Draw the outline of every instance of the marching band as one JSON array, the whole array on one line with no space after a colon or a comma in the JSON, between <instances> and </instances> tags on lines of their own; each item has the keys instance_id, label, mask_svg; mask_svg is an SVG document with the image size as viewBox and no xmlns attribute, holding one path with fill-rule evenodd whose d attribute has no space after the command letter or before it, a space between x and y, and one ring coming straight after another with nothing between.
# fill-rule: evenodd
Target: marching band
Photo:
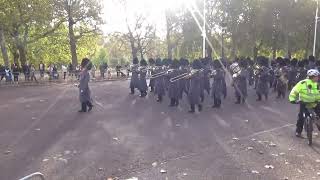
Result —
<instances>
[{"instance_id":1,"label":"marching band","mask_svg":"<svg viewBox=\"0 0 320 180\"><path fill-rule=\"evenodd\" d=\"M245 104L248 94L248 87L253 86L256 91L257 101L268 100L270 88L277 93L277 98L285 98L286 92L292 88L299 80L305 78L306 72L312 65L312 59L298 62L295 58L291 60L282 58L278 58L270 63L268 58L261 56L255 62L249 58L236 59L230 66L226 61L220 60L211 60L210 58L196 59L190 65L188 60L183 58L179 60L161 59L149 59L149 67L146 60L142 59L139 66L139 62L136 57L129 69L132 74L130 84L131 94L134 94L137 88L140 92L140 97L146 97L148 89L147 80L147 74L151 73L149 86L157 98L157 102L162 102L166 93L170 100L169 107L175 107L179 105L179 101L183 98L184 94L187 96L190 107L190 113L194 113L197 106L199 113L202 109L202 103L204 102L206 93L211 97L213 103L212 108L220 108L222 103L222 99L226 98L227 94L226 75L230 74L232 80L231 84L234 89L235 95L235 104Z\"/></svg>"}]
</instances>

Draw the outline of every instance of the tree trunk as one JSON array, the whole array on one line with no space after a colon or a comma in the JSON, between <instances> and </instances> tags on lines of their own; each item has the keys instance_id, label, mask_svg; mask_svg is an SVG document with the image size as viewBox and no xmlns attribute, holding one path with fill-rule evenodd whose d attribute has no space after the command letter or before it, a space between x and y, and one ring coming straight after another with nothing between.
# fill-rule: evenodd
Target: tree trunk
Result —
<instances>
[{"instance_id":1,"label":"tree trunk","mask_svg":"<svg viewBox=\"0 0 320 180\"><path fill-rule=\"evenodd\" d=\"M272 39L273 37L272 42L272 54L273 60L275 60L277 55L277 37L276 32L273 32L273 36Z\"/></svg>"},{"instance_id":2,"label":"tree trunk","mask_svg":"<svg viewBox=\"0 0 320 180\"><path fill-rule=\"evenodd\" d=\"M12 51L11 52L13 56L13 61L15 64L19 64L19 57L20 57L18 52L16 49Z\"/></svg>"},{"instance_id":3,"label":"tree trunk","mask_svg":"<svg viewBox=\"0 0 320 180\"><path fill-rule=\"evenodd\" d=\"M69 40L70 48L72 59L72 63L74 67L78 65L77 54L76 40L74 32L73 21L69 18L68 28L69 30Z\"/></svg>"},{"instance_id":4,"label":"tree trunk","mask_svg":"<svg viewBox=\"0 0 320 180\"><path fill-rule=\"evenodd\" d=\"M253 60L256 61L257 59L258 53L258 49L256 45L254 45L253 50Z\"/></svg>"},{"instance_id":5,"label":"tree trunk","mask_svg":"<svg viewBox=\"0 0 320 180\"><path fill-rule=\"evenodd\" d=\"M25 45L21 43L21 45L20 43L17 47L19 52L19 54L21 66L25 65L27 61L26 53L26 49Z\"/></svg>"},{"instance_id":6,"label":"tree trunk","mask_svg":"<svg viewBox=\"0 0 320 180\"><path fill-rule=\"evenodd\" d=\"M231 58L235 59L236 57L236 39L234 35L232 35L232 45L231 54Z\"/></svg>"},{"instance_id":7,"label":"tree trunk","mask_svg":"<svg viewBox=\"0 0 320 180\"><path fill-rule=\"evenodd\" d=\"M10 67L9 59L6 46L4 34L3 30L0 26L0 44L3 60L4 58L4 62L6 67Z\"/></svg>"}]
</instances>

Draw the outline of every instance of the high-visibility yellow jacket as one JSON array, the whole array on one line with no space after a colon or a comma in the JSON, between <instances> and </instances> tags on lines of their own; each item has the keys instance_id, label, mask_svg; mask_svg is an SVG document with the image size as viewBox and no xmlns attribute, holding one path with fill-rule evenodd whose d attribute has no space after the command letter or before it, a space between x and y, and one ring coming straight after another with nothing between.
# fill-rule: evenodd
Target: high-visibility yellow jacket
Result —
<instances>
[{"instance_id":1,"label":"high-visibility yellow jacket","mask_svg":"<svg viewBox=\"0 0 320 180\"><path fill-rule=\"evenodd\" d=\"M320 94L318 86L318 83L313 81L310 79L305 79L296 84L290 93L289 97L289 101L300 101L306 103L307 103L307 107L312 108L316 107L318 101L319 103L320 101Z\"/></svg>"}]
</instances>

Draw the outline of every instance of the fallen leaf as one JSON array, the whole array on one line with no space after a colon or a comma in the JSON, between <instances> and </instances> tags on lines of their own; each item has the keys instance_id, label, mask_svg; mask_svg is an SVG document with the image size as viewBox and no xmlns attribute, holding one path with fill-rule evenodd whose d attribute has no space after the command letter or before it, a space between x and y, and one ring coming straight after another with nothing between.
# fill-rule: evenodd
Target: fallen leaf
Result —
<instances>
[{"instance_id":1,"label":"fallen leaf","mask_svg":"<svg viewBox=\"0 0 320 180\"><path fill-rule=\"evenodd\" d=\"M263 151L259 151L259 154L264 154L264 152Z\"/></svg>"},{"instance_id":2,"label":"fallen leaf","mask_svg":"<svg viewBox=\"0 0 320 180\"><path fill-rule=\"evenodd\" d=\"M285 160L285 164L288 165L290 163L286 161Z\"/></svg>"},{"instance_id":3,"label":"fallen leaf","mask_svg":"<svg viewBox=\"0 0 320 180\"><path fill-rule=\"evenodd\" d=\"M6 151L5 152L6 155L11 153L12 152L8 150Z\"/></svg>"},{"instance_id":4,"label":"fallen leaf","mask_svg":"<svg viewBox=\"0 0 320 180\"><path fill-rule=\"evenodd\" d=\"M187 176L187 173L183 173L183 176Z\"/></svg>"},{"instance_id":5,"label":"fallen leaf","mask_svg":"<svg viewBox=\"0 0 320 180\"><path fill-rule=\"evenodd\" d=\"M41 161L45 162L49 161L49 159L44 159Z\"/></svg>"},{"instance_id":6,"label":"fallen leaf","mask_svg":"<svg viewBox=\"0 0 320 180\"><path fill-rule=\"evenodd\" d=\"M115 137L112 139L115 141L119 141L119 138Z\"/></svg>"},{"instance_id":7,"label":"fallen leaf","mask_svg":"<svg viewBox=\"0 0 320 180\"><path fill-rule=\"evenodd\" d=\"M298 172L302 174L303 172L299 169L297 169Z\"/></svg>"},{"instance_id":8,"label":"fallen leaf","mask_svg":"<svg viewBox=\"0 0 320 180\"><path fill-rule=\"evenodd\" d=\"M58 160L64 162L64 163L68 163L68 160L63 158L59 158Z\"/></svg>"},{"instance_id":9,"label":"fallen leaf","mask_svg":"<svg viewBox=\"0 0 320 180\"><path fill-rule=\"evenodd\" d=\"M274 147L276 146L276 144L272 142L269 144L269 146Z\"/></svg>"},{"instance_id":10,"label":"fallen leaf","mask_svg":"<svg viewBox=\"0 0 320 180\"><path fill-rule=\"evenodd\" d=\"M137 177L134 177L130 178L125 180L138 180L138 178Z\"/></svg>"},{"instance_id":11,"label":"fallen leaf","mask_svg":"<svg viewBox=\"0 0 320 180\"><path fill-rule=\"evenodd\" d=\"M36 117L32 117L32 120L36 120L37 118Z\"/></svg>"},{"instance_id":12,"label":"fallen leaf","mask_svg":"<svg viewBox=\"0 0 320 180\"><path fill-rule=\"evenodd\" d=\"M253 150L253 147L247 147L247 150Z\"/></svg>"},{"instance_id":13,"label":"fallen leaf","mask_svg":"<svg viewBox=\"0 0 320 180\"><path fill-rule=\"evenodd\" d=\"M282 152L278 154L280 155L281 156L285 155L286 154Z\"/></svg>"},{"instance_id":14,"label":"fallen leaf","mask_svg":"<svg viewBox=\"0 0 320 180\"><path fill-rule=\"evenodd\" d=\"M65 156L66 155L68 155L72 152L68 150L64 151Z\"/></svg>"},{"instance_id":15,"label":"fallen leaf","mask_svg":"<svg viewBox=\"0 0 320 180\"><path fill-rule=\"evenodd\" d=\"M253 138L253 139L250 140L255 141L257 140Z\"/></svg>"},{"instance_id":16,"label":"fallen leaf","mask_svg":"<svg viewBox=\"0 0 320 180\"><path fill-rule=\"evenodd\" d=\"M157 165L157 162L153 162L152 165L154 167L158 166Z\"/></svg>"},{"instance_id":17,"label":"fallen leaf","mask_svg":"<svg viewBox=\"0 0 320 180\"><path fill-rule=\"evenodd\" d=\"M320 163L320 159L317 159L316 162L319 163Z\"/></svg>"},{"instance_id":18,"label":"fallen leaf","mask_svg":"<svg viewBox=\"0 0 320 180\"><path fill-rule=\"evenodd\" d=\"M161 169L160 172L163 173L167 173L167 171L163 169Z\"/></svg>"},{"instance_id":19,"label":"fallen leaf","mask_svg":"<svg viewBox=\"0 0 320 180\"><path fill-rule=\"evenodd\" d=\"M270 165L265 165L264 167L268 169L274 169L274 166Z\"/></svg>"},{"instance_id":20,"label":"fallen leaf","mask_svg":"<svg viewBox=\"0 0 320 180\"><path fill-rule=\"evenodd\" d=\"M254 174L259 174L259 172L255 170L252 170L251 173Z\"/></svg>"},{"instance_id":21,"label":"fallen leaf","mask_svg":"<svg viewBox=\"0 0 320 180\"><path fill-rule=\"evenodd\" d=\"M39 100L40 102L44 102L46 100Z\"/></svg>"},{"instance_id":22,"label":"fallen leaf","mask_svg":"<svg viewBox=\"0 0 320 180\"><path fill-rule=\"evenodd\" d=\"M98 171L103 171L103 168L99 168Z\"/></svg>"},{"instance_id":23,"label":"fallen leaf","mask_svg":"<svg viewBox=\"0 0 320 180\"><path fill-rule=\"evenodd\" d=\"M180 127L181 125L180 124L176 124L176 127Z\"/></svg>"},{"instance_id":24,"label":"fallen leaf","mask_svg":"<svg viewBox=\"0 0 320 180\"><path fill-rule=\"evenodd\" d=\"M282 178L285 180L289 180L289 178L287 177Z\"/></svg>"},{"instance_id":25,"label":"fallen leaf","mask_svg":"<svg viewBox=\"0 0 320 180\"><path fill-rule=\"evenodd\" d=\"M278 154L270 154L273 156L278 157Z\"/></svg>"},{"instance_id":26,"label":"fallen leaf","mask_svg":"<svg viewBox=\"0 0 320 180\"><path fill-rule=\"evenodd\" d=\"M320 176L320 172L317 172L317 175Z\"/></svg>"},{"instance_id":27,"label":"fallen leaf","mask_svg":"<svg viewBox=\"0 0 320 180\"><path fill-rule=\"evenodd\" d=\"M38 129L35 129L35 131L40 131L40 128L36 128Z\"/></svg>"},{"instance_id":28,"label":"fallen leaf","mask_svg":"<svg viewBox=\"0 0 320 180\"><path fill-rule=\"evenodd\" d=\"M240 139L235 137L231 139L234 140L235 140L235 141Z\"/></svg>"},{"instance_id":29,"label":"fallen leaf","mask_svg":"<svg viewBox=\"0 0 320 180\"><path fill-rule=\"evenodd\" d=\"M245 120L246 123L250 122L248 121L250 120Z\"/></svg>"}]
</instances>

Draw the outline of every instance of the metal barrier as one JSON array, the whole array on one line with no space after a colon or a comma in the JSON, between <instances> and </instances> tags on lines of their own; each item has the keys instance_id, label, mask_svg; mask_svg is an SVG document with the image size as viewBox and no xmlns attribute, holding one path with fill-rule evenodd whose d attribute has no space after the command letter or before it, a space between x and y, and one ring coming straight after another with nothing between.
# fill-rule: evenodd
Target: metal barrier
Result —
<instances>
[{"instance_id":1,"label":"metal barrier","mask_svg":"<svg viewBox=\"0 0 320 180\"><path fill-rule=\"evenodd\" d=\"M36 178L40 180L45 180L45 178L43 174L39 172L35 172L37 173L34 173L20 179L18 180L35 180Z\"/></svg>"}]
</instances>

